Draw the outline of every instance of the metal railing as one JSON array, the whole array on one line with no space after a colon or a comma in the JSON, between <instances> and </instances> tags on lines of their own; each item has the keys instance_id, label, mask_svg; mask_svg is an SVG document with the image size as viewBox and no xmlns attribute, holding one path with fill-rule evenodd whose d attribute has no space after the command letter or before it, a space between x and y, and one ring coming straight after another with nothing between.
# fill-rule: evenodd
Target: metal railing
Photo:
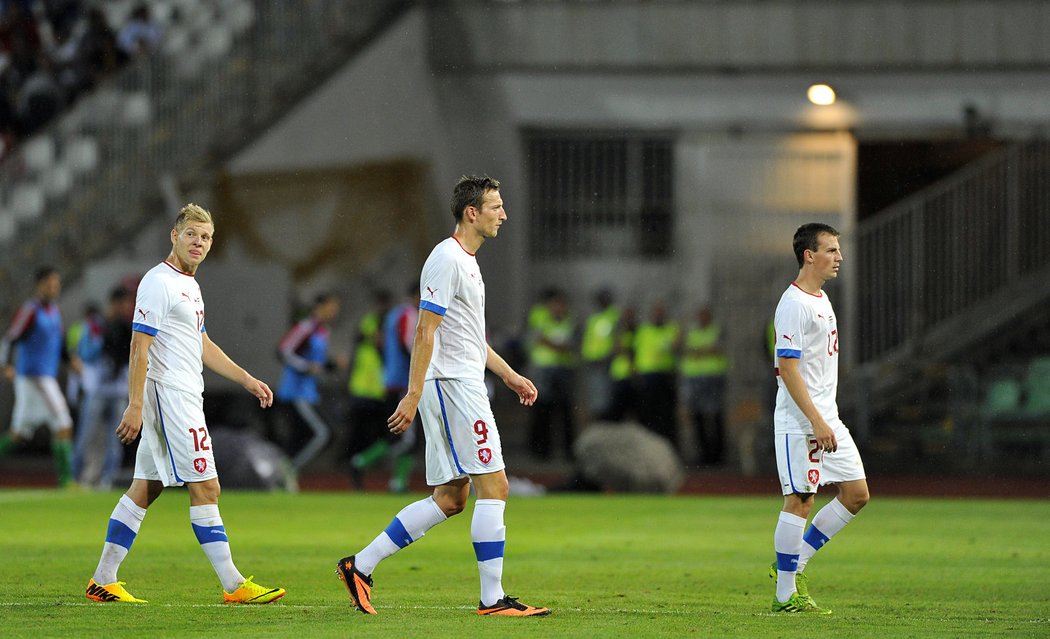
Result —
<instances>
[{"instance_id":1,"label":"metal railing","mask_svg":"<svg viewBox=\"0 0 1050 639\"><path fill-rule=\"evenodd\" d=\"M85 261L104 254L149 220L172 214L160 205L160 181L166 177L184 180L198 178L240 149L356 53L414 3L409 0L302 0L292 3L275 0L185 0L195 7L170 27L159 51L139 58L79 101L72 109L36 137L26 141L0 166L0 313L8 314L32 288L25 272L45 262L73 275Z\"/></svg>"},{"instance_id":2,"label":"metal railing","mask_svg":"<svg viewBox=\"0 0 1050 639\"><path fill-rule=\"evenodd\" d=\"M1048 296L1045 274L1050 268L1050 140L1032 140L1001 149L857 226L856 253L860 262L857 281L858 361L863 365L929 350L931 342L939 339L942 351L950 340L960 349L980 337L979 332L994 331L1027 304L1037 303Z\"/></svg>"}]
</instances>

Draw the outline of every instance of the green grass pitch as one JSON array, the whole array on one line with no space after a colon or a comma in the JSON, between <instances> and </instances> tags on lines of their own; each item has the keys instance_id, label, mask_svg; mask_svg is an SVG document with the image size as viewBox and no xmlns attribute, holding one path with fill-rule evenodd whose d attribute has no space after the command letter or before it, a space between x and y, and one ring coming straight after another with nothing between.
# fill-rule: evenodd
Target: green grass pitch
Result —
<instances>
[{"instance_id":1,"label":"green grass pitch","mask_svg":"<svg viewBox=\"0 0 1050 639\"><path fill-rule=\"evenodd\" d=\"M186 492L171 489L152 507L120 575L132 593L151 602L147 605L92 604L82 596L97 561L107 521L118 494L0 490L0 635L7 637L342 637L994 637L1050 637L1050 501L874 498L866 510L810 563L812 591L819 604L835 610L832 617L773 616L768 610L774 588L766 572L772 557L772 534L781 500L776 497L555 496L511 499L507 512L508 540L503 583L510 594L555 611L544 619L478 618L478 579L469 536L469 511L439 526L377 569L374 603L380 615L372 617L355 612L334 572L335 561L367 544L412 497L332 493L268 494L229 492L222 497L222 512L238 568L264 585L283 585L289 593L271 606L223 607L218 582L189 527Z\"/></svg>"}]
</instances>

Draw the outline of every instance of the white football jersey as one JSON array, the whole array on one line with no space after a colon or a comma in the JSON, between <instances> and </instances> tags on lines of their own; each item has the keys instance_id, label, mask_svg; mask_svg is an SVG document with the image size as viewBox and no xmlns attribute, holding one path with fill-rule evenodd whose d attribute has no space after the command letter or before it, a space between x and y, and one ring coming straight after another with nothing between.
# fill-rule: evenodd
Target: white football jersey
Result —
<instances>
[{"instance_id":1,"label":"white football jersey","mask_svg":"<svg viewBox=\"0 0 1050 639\"><path fill-rule=\"evenodd\" d=\"M155 339L149 350L147 378L161 385L197 394L203 394L202 335L204 331L204 306L199 285L195 278L165 261L153 268L144 275L138 286L135 312L132 326L133 330L153 335Z\"/></svg>"},{"instance_id":2,"label":"white football jersey","mask_svg":"<svg viewBox=\"0 0 1050 639\"><path fill-rule=\"evenodd\" d=\"M809 294L793 283L784 293L776 309L774 325L776 331L774 367L778 367L777 358L800 358L799 367L804 383L817 410L830 425L839 420L836 398L838 377L839 341L836 318L830 300L823 290L818 295ZM793 433L812 434L812 426L788 392L777 370L778 393L774 415L775 433Z\"/></svg>"},{"instance_id":3,"label":"white football jersey","mask_svg":"<svg viewBox=\"0 0 1050 639\"><path fill-rule=\"evenodd\" d=\"M437 244L423 266L420 281L420 309L444 316L436 331L433 354L426 375L426 379L455 379L483 382L488 353L484 315L485 287L475 255L466 251L453 236Z\"/></svg>"}]
</instances>

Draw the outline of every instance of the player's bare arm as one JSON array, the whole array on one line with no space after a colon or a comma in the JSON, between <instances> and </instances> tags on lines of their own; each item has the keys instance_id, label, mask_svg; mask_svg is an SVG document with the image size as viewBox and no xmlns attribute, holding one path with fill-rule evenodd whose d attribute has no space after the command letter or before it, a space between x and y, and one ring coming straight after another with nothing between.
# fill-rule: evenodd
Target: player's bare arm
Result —
<instances>
[{"instance_id":1,"label":"player's bare arm","mask_svg":"<svg viewBox=\"0 0 1050 639\"><path fill-rule=\"evenodd\" d=\"M817 410L806 387L800 371L799 370L799 358L786 358L780 357L778 361L779 372L790 395L796 404L813 426L814 436L822 450L833 452L837 450L837 441L831 428Z\"/></svg>"},{"instance_id":2,"label":"player's bare arm","mask_svg":"<svg viewBox=\"0 0 1050 639\"><path fill-rule=\"evenodd\" d=\"M518 395L520 404L527 406L532 406L538 398L538 392L532 381L516 372L504 359L489 346L487 356L486 367L503 380L506 386Z\"/></svg>"},{"instance_id":3,"label":"player's bare arm","mask_svg":"<svg viewBox=\"0 0 1050 639\"><path fill-rule=\"evenodd\" d=\"M258 399L262 408L266 408L272 405L273 399L273 393L266 383L251 376L248 372L238 365L216 344L209 338L206 331L202 335L202 361L209 369L230 380L240 384L250 393Z\"/></svg>"},{"instance_id":4,"label":"player's bare arm","mask_svg":"<svg viewBox=\"0 0 1050 639\"><path fill-rule=\"evenodd\" d=\"M137 438L142 426L142 416L144 401L146 374L148 367L148 351L156 337L136 330L132 335L129 362L128 385L128 405L116 430L117 438L124 444L129 444Z\"/></svg>"},{"instance_id":5,"label":"player's bare arm","mask_svg":"<svg viewBox=\"0 0 1050 639\"><path fill-rule=\"evenodd\" d=\"M416 415L418 404L421 398L426 374L433 354L436 331L444 316L422 308L419 313L412 348L409 370L409 382L408 391L388 420L388 428L392 434L401 434L411 427Z\"/></svg>"}]
</instances>

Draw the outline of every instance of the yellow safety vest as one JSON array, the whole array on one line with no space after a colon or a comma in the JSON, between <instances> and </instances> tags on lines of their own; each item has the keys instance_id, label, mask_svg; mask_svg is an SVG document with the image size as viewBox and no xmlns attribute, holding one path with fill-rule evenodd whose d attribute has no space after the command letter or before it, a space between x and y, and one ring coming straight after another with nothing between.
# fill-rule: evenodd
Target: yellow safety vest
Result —
<instances>
[{"instance_id":1,"label":"yellow safety vest","mask_svg":"<svg viewBox=\"0 0 1050 639\"><path fill-rule=\"evenodd\" d=\"M721 333L720 325L711 322L706 328L694 327L687 332L685 340L685 353L683 357L680 370L683 375L689 377L701 377L722 376L726 374L728 367L728 359L722 354L691 355L690 350L695 349L710 347L718 344Z\"/></svg>"},{"instance_id":2,"label":"yellow safety vest","mask_svg":"<svg viewBox=\"0 0 1050 639\"><path fill-rule=\"evenodd\" d=\"M380 327L380 318L378 313L373 312L365 315L359 325L360 342L355 349L354 360L348 384L349 394L355 397L381 400L385 398L385 387L383 379L383 367L381 353L375 345L375 337Z\"/></svg>"},{"instance_id":3,"label":"yellow safety vest","mask_svg":"<svg viewBox=\"0 0 1050 639\"><path fill-rule=\"evenodd\" d=\"M633 356L632 347L634 339L634 331L624 331L620 336L620 340L621 352L615 355L610 365L610 378L615 381L619 381L629 378L633 373Z\"/></svg>"},{"instance_id":4,"label":"yellow safety vest","mask_svg":"<svg viewBox=\"0 0 1050 639\"><path fill-rule=\"evenodd\" d=\"M597 362L605 359L612 355L616 344L615 337L615 332L620 316L620 311L616 306L611 306L590 316L587 320L582 338L581 351L582 359L586 362Z\"/></svg>"},{"instance_id":5,"label":"yellow safety vest","mask_svg":"<svg viewBox=\"0 0 1050 639\"><path fill-rule=\"evenodd\" d=\"M675 368L675 343L679 334L678 323L670 322L658 326L647 322L640 325L635 336L635 361L636 369L639 374L673 372Z\"/></svg>"},{"instance_id":6,"label":"yellow safety vest","mask_svg":"<svg viewBox=\"0 0 1050 639\"><path fill-rule=\"evenodd\" d=\"M541 367L571 366L575 363L573 354L569 352L559 351L536 339L531 345L529 351L531 364ZM555 344L570 344L573 336L574 326L572 319L568 316L559 321L552 318L548 314L542 325L534 328L540 338L544 338L548 341Z\"/></svg>"}]
</instances>

